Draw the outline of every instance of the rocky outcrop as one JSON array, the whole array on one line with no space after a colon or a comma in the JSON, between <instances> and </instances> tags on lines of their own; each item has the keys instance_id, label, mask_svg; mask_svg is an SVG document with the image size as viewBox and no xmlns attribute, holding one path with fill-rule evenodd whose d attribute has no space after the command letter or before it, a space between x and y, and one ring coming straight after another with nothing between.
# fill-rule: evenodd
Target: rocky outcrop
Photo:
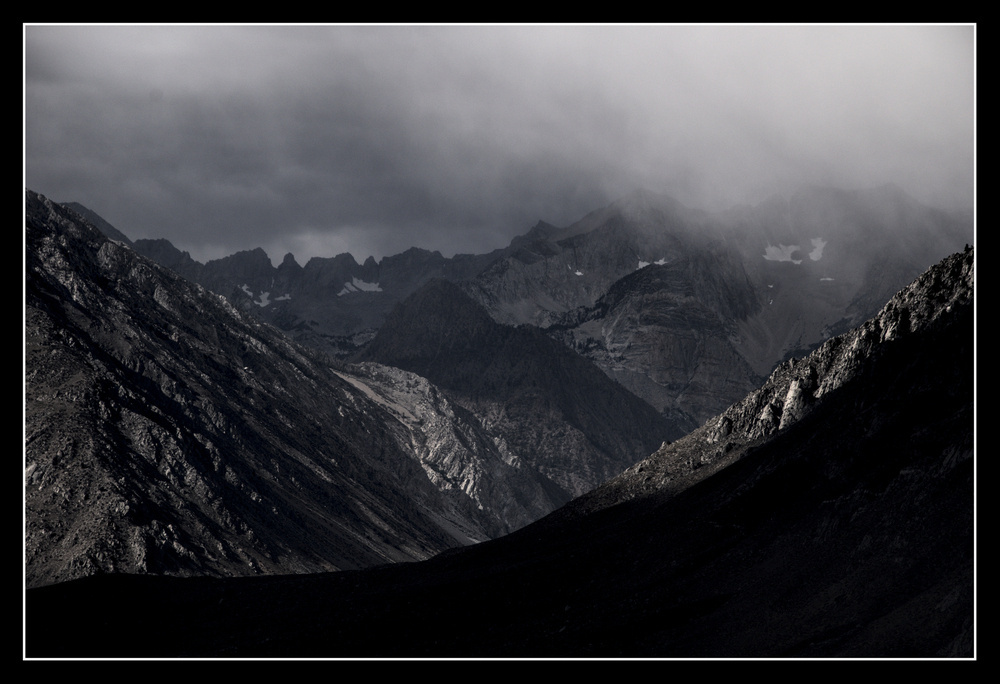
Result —
<instances>
[{"instance_id":1,"label":"rocky outcrop","mask_svg":"<svg viewBox=\"0 0 1000 684\"><path fill-rule=\"evenodd\" d=\"M550 513L568 500L566 492L516 454L506 440L503 427L487 429L476 415L464 408L423 377L394 367L371 363L361 363L345 368L341 376L367 393L371 399L382 406L407 429L400 436L403 447L417 459L431 482L441 490L462 518L478 523L478 540L498 537L520 528Z\"/></svg>"}]
</instances>

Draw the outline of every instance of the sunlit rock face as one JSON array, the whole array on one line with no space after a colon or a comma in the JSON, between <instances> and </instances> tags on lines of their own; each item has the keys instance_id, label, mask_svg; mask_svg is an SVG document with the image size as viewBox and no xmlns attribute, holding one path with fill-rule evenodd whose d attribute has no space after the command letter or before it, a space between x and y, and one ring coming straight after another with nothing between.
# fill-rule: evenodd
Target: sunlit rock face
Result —
<instances>
[{"instance_id":1,"label":"sunlit rock face","mask_svg":"<svg viewBox=\"0 0 1000 684\"><path fill-rule=\"evenodd\" d=\"M349 366L338 373L394 416L405 429L405 445L424 470L428 478L464 517L476 524L465 524L473 541L498 537L524 526L557 508L568 500L567 494L515 452L505 437L506 425L485 426L479 418L426 379L398 368L368 362Z\"/></svg>"}]
</instances>

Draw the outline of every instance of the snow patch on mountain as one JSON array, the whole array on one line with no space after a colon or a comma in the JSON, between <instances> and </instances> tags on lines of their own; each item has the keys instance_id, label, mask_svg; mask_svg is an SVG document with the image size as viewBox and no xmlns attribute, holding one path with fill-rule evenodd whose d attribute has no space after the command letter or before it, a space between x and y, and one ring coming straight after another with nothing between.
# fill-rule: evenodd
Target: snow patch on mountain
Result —
<instances>
[{"instance_id":1,"label":"snow patch on mountain","mask_svg":"<svg viewBox=\"0 0 1000 684\"><path fill-rule=\"evenodd\" d=\"M814 248L809 254L809 258L814 261L819 261L822 257L823 250L827 243L828 242L820 238L815 238L811 240L811 242Z\"/></svg>"},{"instance_id":2,"label":"snow patch on mountain","mask_svg":"<svg viewBox=\"0 0 1000 684\"><path fill-rule=\"evenodd\" d=\"M250 297L253 303L261 307L265 307L269 305L270 301L269 297L270 293L268 290L261 293L259 301L257 301L251 288L247 284L243 284L240 288ZM289 298L287 294L285 298Z\"/></svg>"},{"instance_id":3,"label":"snow patch on mountain","mask_svg":"<svg viewBox=\"0 0 1000 684\"><path fill-rule=\"evenodd\" d=\"M788 245L780 244L776 246L768 244L763 255L764 260L777 261L789 261L795 264L802 264L802 259L793 259L791 256L801 248L797 245Z\"/></svg>"},{"instance_id":4,"label":"snow patch on mountain","mask_svg":"<svg viewBox=\"0 0 1000 684\"><path fill-rule=\"evenodd\" d=\"M794 254L801 249L799 245L788 245L780 244L776 246L768 244L763 255L764 260L777 261L787 261L797 264L801 264L803 260L793 258ZM828 242L822 238L815 238L811 240L813 248L808 255L810 260L816 261L821 260L824 248Z\"/></svg>"},{"instance_id":5,"label":"snow patch on mountain","mask_svg":"<svg viewBox=\"0 0 1000 684\"><path fill-rule=\"evenodd\" d=\"M342 296L349 293L362 291L369 292L381 292L382 290L378 283L369 283L356 277L353 277L351 282L346 282L340 292L338 292L338 296Z\"/></svg>"}]
</instances>

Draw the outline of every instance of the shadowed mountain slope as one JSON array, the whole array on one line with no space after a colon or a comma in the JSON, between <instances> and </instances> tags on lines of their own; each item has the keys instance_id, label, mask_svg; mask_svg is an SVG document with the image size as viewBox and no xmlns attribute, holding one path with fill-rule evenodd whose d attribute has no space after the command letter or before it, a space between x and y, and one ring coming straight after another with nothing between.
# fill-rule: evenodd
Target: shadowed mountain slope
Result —
<instances>
[{"instance_id":1,"label":"shadowed mountain slope","mask_svg":"<svg viewBox=\"0 0 1000 684\"><path fill-rule=\"evenodd\" d=\"M580 308L563 316L560 323L552 325L545 331L595 363L611 377L653 405L687 433L760 384L762 380L742 357L735 341L738 322L757 312L760 307L756 290L731 250L705 249L688 256L680 256L668 262L650 264L618 280L592 307Z\"/></svg>"},{"instance_id":2,"label":"shadowed mountain slope","mask_svg":"<svg viewBox=\"0 0 1000 684\"><path fill-rule=\"evenodd\" d=\"M932 268L860 328L828 342L809 357L780 366L762 388L701 429L663 449L610 483L534 524L498 540L445 553L425 562L334 574L223 580L101 576L27 592L27 655L356 656L918 657L969 658L974 656L974 500L973 253L969 249Z\"/></svg>"}]
</instances>

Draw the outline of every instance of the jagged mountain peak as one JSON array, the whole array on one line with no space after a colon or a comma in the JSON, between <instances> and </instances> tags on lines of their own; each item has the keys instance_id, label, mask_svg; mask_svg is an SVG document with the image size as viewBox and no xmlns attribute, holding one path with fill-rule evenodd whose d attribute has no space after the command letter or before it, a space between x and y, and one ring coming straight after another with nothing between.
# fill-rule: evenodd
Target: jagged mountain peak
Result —
<instances>
[{"instance_id":1,"label":"jagged mountain peak","mask_svg":"<svg viewBox=\"0 0 1000 684\"><path fill-rule=\"evenodd\" d=\"M532 243L539 241L546 241L551 239L559 234L561 229L544 221L540 220L525 233L514 237L510 242L506 250L508 252L512 252Z\"/></svg>"},{"instance_id":2,"label":"jagged mountain peak","mask_svg":"<svg viewBox=\"0 0 1000 684\"><path fill-rule=\"evenodd\" d=\"M260 268L265 267L270 268L272 265L270 258L262 247L258 247L251 249L238 251L228 256L223 257L216 261L223 262L243 264L256 268Z\"/></svg>"},{"instance_id":3,"label":"jagged mountain peak","mask_svg":"<svg viewBox=\"0 0 1000 684\"><path fill-rule=\"evenodd\" d=\"M339 266L348 265L354 267L358 266L357 262L352 254L346 252L338 254L333 257L311 257L303 268L310 269L319 269L328 264L335 264Z\"/></svg>"},{"instance_id":4,"label":"jagged mountain peak","mask_svg":"<svg viewBox=\"0 0 1000 684\"><path fill-rule=\"evenodd\" d=\"M293 254L290 252L285 254L281 263L278 268L283 269L291 270L297 273L301 271L302 267L296 260Z\"/></svg>"},{"instance_id":5,"label":"jagged mountain peak","mask_svg":"<svg viewBox=\"0 0 1000 684\"><path fill-rule=\"evenodd\" d=\"M430 250L415 246L413 246L398 254L384 257L381 263L385 262L386 259L403 262L410 262L430 260L445 260L440 251L436 250Z\"/></svg>"},{"instance_id":6,"label":"jagged mountain peak","mask_svg":"<svg viewBox=\"0 0 1000 684\"><path fill-rule=\"evenodd\" d=\"M588 214L580 220L565 229L565 237L588 234L594 231L611 230L642 234L659 231L666 224L677 222L676 219L690 215L691 211L671 196L646 189L637 189L617 200Z\"/></svg>"},{"instance_id":7,"label":"jagged mountain peak","mask_svg":"<svg viewBox=\"0 0 1000 684\"><path fill-rule=\"evenodd\" d=\"M138 253L190 279L195 280L205 266L194 260L188 252L179 250L169 240L161 238L159 239L138 239L133 244L133 248Z\"/></svg>"}]
</instances>

